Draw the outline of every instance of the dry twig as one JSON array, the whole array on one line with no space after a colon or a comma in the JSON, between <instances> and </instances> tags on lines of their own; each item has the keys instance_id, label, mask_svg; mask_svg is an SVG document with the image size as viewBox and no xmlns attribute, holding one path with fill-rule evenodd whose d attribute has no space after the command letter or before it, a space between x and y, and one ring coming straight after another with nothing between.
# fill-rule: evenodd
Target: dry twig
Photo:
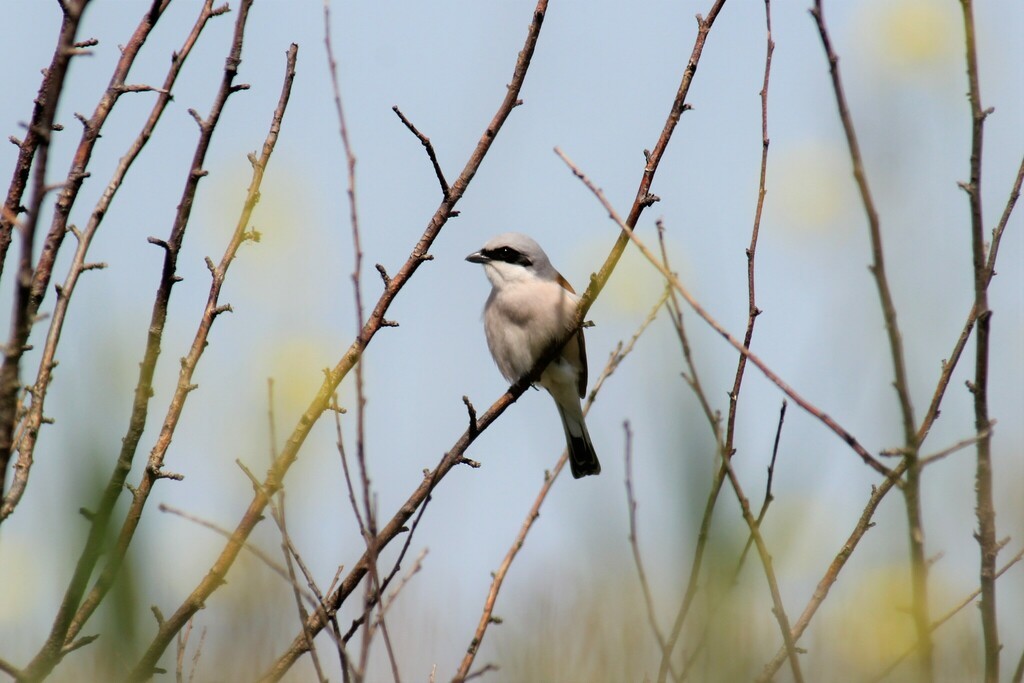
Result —
<instances>
[{"instance_id":1,"label":"dry twig","mask_svg":"<svg viewBox=\"0 0 1024 683\"><path fill-rule=\"evenodd\" d=\"M984 121L991 110L982 109L972 0L961 0L965 33L965 47L972 129L969 182L961 185L969 197L974 280L974 311L977 318L975 373L973 384L970 388L973 395L975 418L975 429L981 437L977 443L977 459L975 483L978 530L975 535L980 549L980 580L981 596L980 609L985 657L985 683L997 683L999 679L1001 645L999 641L996 596L996 561L999 548L996 537L993 479L988 401L988 386L991 312L989 308L987 288L992 274L988 271L982 212L982 158Z\"/></svg>"}]
</instances>

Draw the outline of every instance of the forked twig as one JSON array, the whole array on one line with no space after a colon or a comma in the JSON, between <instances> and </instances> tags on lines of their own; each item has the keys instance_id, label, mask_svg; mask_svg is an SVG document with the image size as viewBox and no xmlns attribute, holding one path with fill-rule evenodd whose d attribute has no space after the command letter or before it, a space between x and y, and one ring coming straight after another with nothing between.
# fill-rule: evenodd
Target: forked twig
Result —
<instances>
[{"instance_id":1,"label":"forked twig","mask_svg":"<svg viewBox=\"0 0 1024 683\"><path fill-rule=\"evenodd\" d=\"M975 368L973 384L969 387L973 397L976 430L981 436L977 443L975 486L978 529L975 537L979 545L980 609L985 657L985 683L997 683L1000 676L1000 655L996 595L996 561L999 548L996 535L991 445L988 395L991 313L988 300L988 284L992 274L988 271L982 210L982 160L984 121L991 111L982 108L972 0L961 0L965 34L965 46L972 130L969 182L961 185L969 197L974 283L974 311L977 316L975 346Z\"/></svg>"},{"instance_id":2,"label":"forked twig","mask_svg":"<svg viewBox=\"0 0 1024 683\"><path fill-rule=\"evenodd\" d=\"M430 139L418 130L401 111L397 105L393 105L392 109L402 122L417 138L425 149L430 160L441 188L444 197L447 198L449 191L449 186L440 167L437 157Z\"/></svg>"}]
</instances>

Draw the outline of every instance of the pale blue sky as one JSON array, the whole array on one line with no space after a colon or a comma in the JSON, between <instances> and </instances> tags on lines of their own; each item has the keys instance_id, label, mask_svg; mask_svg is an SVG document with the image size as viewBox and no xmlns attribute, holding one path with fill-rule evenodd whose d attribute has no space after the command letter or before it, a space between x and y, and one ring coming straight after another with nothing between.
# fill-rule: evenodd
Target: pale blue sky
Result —
<instances>
[{"instance_id":1,"label":"pale blue sky","mask_svg":"<svg viewBox=\"0 0 1024 683\"><path fill-rule=\"evenodd\" d=\"M320 368L335 364L355 331L345 170L326 66L321 2L264 2L252 7L238 80L253 87L230 98L212 145L179 266L185 280L174 291L150 420L136 460L144 462L207 293L205 256L220 258L250 177L245 154L260 147L278 97L288 44L300 44L293 96L252 223L264 239L240 250L222 295L235 311L216 322L166 465L187 479L158 484L132 554L149 562L138 580L141 603L173 609L204 574L221 540L155 508L162 501L233 528L251 494L236 457L260 472L266 461L266 378L278 382L278 433L284 439L320 381ZM423 265L387 314L402 326L379 332L366 356L368 454L381 517L386 519L465 429L464 393L482 410L506 388L487 352L479 316L488 288L482 271L462 259L495 233L514 229L532 234L578 291L602 262L618 231L598 204L551 150L561 146L625 214L678 84L705 1L634 3L552 1L518 107ZM3 656L20 664L41 641L70 570L64 554L77 552L84 479L95 461L103 478L123 435L162 254L145 240L168 232L197 135L187 108L208 112L236 17L233 13L211 21L179 79L173 102L112 207L89 253L110 268L84 276L73 301L47 412L58 421L42 433L29 493L0 536L0 587L19 576L19 596L0 588ZM876 450L899 445L900 428L883 325L869 272L870 250L817 32L803 2L785 1L772 5L776 45L770 93L768 190L758 255L758 319L754 349L789 383ZM948 1L922 15L922 2L826 2L826 11L881 217L891 281L905 337L911 388L920 418L972 301L967 201L955 184L968 175L969 123L958 3ZM449 181L455 178L504 93L531 14L532 2L392 2L338 4L333 10L334 44L357 169L368 307L381 289L374 262L393 272L405 260L441 197L424 151L390 110L396 104L432 141ZM670 326L660 318L604 390L588 421L605 472L599 478L559 481L498 602L508 630L491 630L478 662L514 657L502 634L529 632L529 606L567 580L580 592L603 579L633 590L623 479L623 420L632 422L641 532L664 621L674 612L709 476L713 446L695 401L679 377L680 355ZM683 117L651 189L663 199L645 212L637 233L653 245L655 218L664 217L676 271L718 320L740 337L746 317L745 256L757 191L764 50L763 3L728 2L709 38ZM483 468L458 468L441 484L412 546L431 553L394 614L414 627L429 614L436 631L398 642L407 674L423 680L433 662L448 677L472 634L490 579L563 444L551 400L529 391L468 452ZM839 439L790 405L766 532L774 544L788 609L798 613L878 479ZM1023 540L1024 228L1019 209L1006 233L993 286L992 408L1000 535ZM997 110L985 125L985 226L998 220L1024 148L1023 5L1001 0L976 7L984 104ZM360 551L327 419L316 426L288 480L292 534L323 584ZM972 454L966 451L927 472L924 499L928 552L946 554L935 568L937 614L976 585ZM72 112L90 112L143 3L94 0L80 34L101 40L92 57L75 59L60 107L50 178L63 175L79 131ZM60 22L56 3L20 0L0 9L8 28L0 130L19 136ZM660 293L653 271L630 252L589 314L597 326L587 331L592 378L597 376L615 342L629 336ZM737 441L741 479L758 503L781 394L751 367L744 386ZM126 95L107 124L71 221L83 220L148 111L151 94ZM158 84L200 4L175 0L131 71L131 82ZM849 573L903 561L906 555L903 505L891 495ZM709 399L724 412L735 353L691 314L690 331ZM965 356L925 450L935 451L971 434L974 420L964 383L973 361ZM288 591L246 557L235 568L278 591L285 631L258 656L269 661L295 632ZM1000 581L1007 652L1019 653L1024 629L1009 607L1024 602L1020 570ZM245 599L241 580L216 594L203 619ZM723 493L718 530L739 535L734 498ZM270 550L277 545L269 521L253 537ZM11 169L16 148L0 147L0 169ZM0 301L11 301L9 276L0 287Z\"/></svg>"}]
</instances>

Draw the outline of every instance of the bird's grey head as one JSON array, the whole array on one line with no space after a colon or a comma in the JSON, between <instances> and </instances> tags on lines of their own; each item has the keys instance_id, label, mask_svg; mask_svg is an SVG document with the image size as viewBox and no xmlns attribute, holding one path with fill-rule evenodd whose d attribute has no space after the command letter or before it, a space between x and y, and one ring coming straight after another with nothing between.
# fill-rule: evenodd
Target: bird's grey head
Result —
<instances>
[{"instance_id":1,"label":"bird's grey head","mask_svg":"<svg viewBox=\"0 0 1024 683\"><path fill-rule=\"evenodd\" d=\"M560 278L543 250L537 242L528 236L520 233L511 232L501 234L491 239L478 251L467 256L465 260L484 265L486 275L493 285L497 287L536 277L553 280Z\"/></svg>"}]
</instances>

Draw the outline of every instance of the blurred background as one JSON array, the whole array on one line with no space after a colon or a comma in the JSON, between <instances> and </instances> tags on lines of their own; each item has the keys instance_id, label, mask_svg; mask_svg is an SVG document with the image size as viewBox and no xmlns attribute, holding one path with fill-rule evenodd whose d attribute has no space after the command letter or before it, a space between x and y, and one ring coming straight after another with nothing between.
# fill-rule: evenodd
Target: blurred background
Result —
<instances>
[{"instance_id":1,"label":"blurred background","mask_svg":"<svg viewBox=\"0 0 1024 683\"><path fill-rule=\"evenodd\" d=\"M261 146L280 92L287 46L299 43L298 76L252 223L263 239L241 246L220 298L235 310L217 320L166 461L184 480L158 483L115 594L83 631L105 635L58 667L54 680L105 680L129 670L156 630L149 605L171 613L209 569L223 539L157 507L162 502L233 529L252 495L236 457L260 474L269 462L267 378L274 379L277 435L283 441L356 332L345 167L325 56L322 2L257 2L250 14L238 80L252 87L230 98L216 132L183 248L147 425L130 481L137 481L201 314L210 283L203 257L221 258L251 178L246 154ZM480 269L462 260L498 231L531 233L580 292L619 234L598 203L551 150L559 145L625 214L635 195L648 149L657 141L708 1L677 2L551 2L521 98L451 220L387 316L401 326L379 332L365 356L367 455L380 518L387 520L467 427L464 394L482 411L507 388L486 350L480 315L489 286ZM661 627L667 631L683 593L715 460L714 438L684 379L680 346L664 311L602 391L587 421L604 469L600 478L558 480L505 583L476 665L499 665L487 681L642 681L659 666L628 544L623 422L631 423L639 537ZM24 666L46 637L88 526L77 510L94 505L124 436L163 254L145 239L168 235L198 134L188 108L208 113L235 23L233 13L210 21L181 74L169 110L114 201L89 254L110 267L84 275L70 309L47 409L28 492L0 533L0 658ZM804 2L774 3L767 194L757 254L758 319L752 349L790 384L875 452L901 445L901 426L883 320L869 270L870 246L817 30ZM914 0L825 3L882 228L889 276L903 333L912 398L920 420L973 301L968 202L955 183L969 177L970 127L960 5ZM368 308L381 290L374 262L393 272L405 261L442 196L423 149L390 109L396 104L432 142L449 181L454 180L503 97L532 12L532 2L389 2L333 5L333 42L354 154ZM653 246L655 218L663 218L673 267L707 309L739 338L747 321L746 258L757 195L765 41L763 3L728 2L711 31L683 116L651 189L662 199L644 213L637 234ZM565 443L555 411L544 392L527 392L467 452L482 468L457 467L439 486L412 543L411 556L428 547L422 570L403 591L387 620L405 680L450 679L473 635L491 578ZM762 528L793 620L856 522L878 476L816 420L790 404L781 438L770 510ZM894 491L802 640L806 670L819 680L875 674L912 642L905 508ZM680 647L691 653L721 595L723 601L694 674L699 681L749 679L781 645L761 567L751 555L735 587L728 581L747 536L734 495L726 489L718 502L701 591ZM1024 222L1020 207L1007 228L990 294L993 316L990 389L998 537L1012 536L1002 561L1024 543ZM299 631L290 585L245 553L195 622L208 630L196 680L248 680L267 668ZM983 193L987 231L1001 216L1024 148L1024 4L999 0L975 7L983 103L996 109L986 122ZM344 487L332 420L319 421L286 479L290 532L322 588L364 550ZM923 507L934 619L978 587L973 448L924 470ZM79 35L99 39L91 57L74 58L59 109L49 177L63 179L80 132L73 112L91 113L146 4L94 0ZM0 7L7 33L0 129L20 138L60 25L58 4L15 0ZM628 339L662 293L658 274L631 247L589 314L590 375L596 379L618 340ZM782 394L749 366L740 401L734 463L752 504L761 503ZM124 95L105 127L70 222L82 224L152 106L152 93ZM199 10L199 2L176 1L158 23L128 81L158 85ZM977 610L972 606L936 632L941 680L973 678L983 662ZM725 412L737 354L690 313L686 319L701 380L714 407ZM971 341L922 452L932 453L973 434ZM1024 570L1018 565L998 581L1004 676L1024 649ZM276 557L279 537L268 519L251 539ZM368 680L390 679L379 641ZM331 680L341 679L328 639L318 640ZM0 169L13 169L17 147L0 146ZM295 681L314 677L307 657L290 672ZM341 386L340 403L353 408L353 374ZM12 302L11 256L0 301ZM38 354L24 359L22 381L34 376ZM356 598L341 613L343 629L359 611ZM66 249L54 272L63 281L71 255ZM46 322L31 337L40 348ZM161 663L173 670L173 647Z\"/></svg>"}]
</instances>

